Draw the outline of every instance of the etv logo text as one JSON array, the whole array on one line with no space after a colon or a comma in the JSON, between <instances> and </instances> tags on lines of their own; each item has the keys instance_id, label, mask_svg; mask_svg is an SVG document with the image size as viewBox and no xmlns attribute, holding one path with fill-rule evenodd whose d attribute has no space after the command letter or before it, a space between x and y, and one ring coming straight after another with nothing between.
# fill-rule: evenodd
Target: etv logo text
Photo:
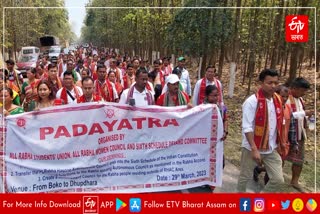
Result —
<instances>
[{"instance_id":1,"label":"etv logo text","mask_svg":"<svg viewBox=\"0 0 320 214\"><path fill-rule=\"evenodd\" d=\"M286 24L285 28L286 36L286 41L289 42L308 42L308 16L304 15L287 15L286 18Z\"/></svg>"},{"instance_id":2,"label":"etv logo text","mask_svg":"<svg viewBox=\"0 0 320 214\"><path fill-rule=\"evenodd\" d=\"M99 197L97 196L83 196L83 213L86 214L88 213L93 214L98 214L99 212Z\"/></svg>"}]
</instances>

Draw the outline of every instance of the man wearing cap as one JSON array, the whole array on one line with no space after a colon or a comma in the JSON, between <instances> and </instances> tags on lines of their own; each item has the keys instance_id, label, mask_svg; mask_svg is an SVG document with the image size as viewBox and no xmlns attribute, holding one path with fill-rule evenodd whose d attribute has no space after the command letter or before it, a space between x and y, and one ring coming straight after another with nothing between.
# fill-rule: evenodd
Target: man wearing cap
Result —
<instances>
[{"instance_id":1,"label":"man wearing cap","mask_svg":"<svg viewBox=\"0 0 320 214\"><path fill-rule=\"evenodd\" d=\"M8 79L12 84L16 85L19 89L19 91L16 91L19 93L21 89L21 85L22 85L24 81L21 72L15 69L14 68L15 62L11 59L7 60L6 61L7 68L9 72L8 73Z\"/></svg>"},{"instance_id":2,"label":"man wearing cap","mask_svg":"<svg viewBox=\"0 0 320 214\"><path fill-rule=\"evenodd\" d=\"M218 89L219 96L218 98L218 102L220 106L224 106L223 99L222 86L221 82L217 79L215 77L215 72L216 70L214 66L210 65L208 65L206 69L205 77L197 81L195 87L194 86L193 100L193 104L194 106L202 104L204 100L205 96L205 92L206 86L211 85L215 85Z\"/></svg>"},{"instance_id":3,"label":"man wearing cap","mask_svg":"<svg viewBox=\"0 0 320 214\"><path fill-rule=\"evenodd\" d=\"M185 69L185 58L183 57L179 57L178 60L178 66L176 67L180 68L181 72L180 82L183 86L183 87L188 95L189 95L189 99L191 96L191 83L189 74L188 70Z\"/></svg>"},{"instance_id":4,"label":"man wearing cap","mask_svg":"<svg viewBox=\"0 0 320 214\"><path fill-rule=\"evenodd\" d=\"M164 93L157 99L156 104L160 106L177 106L186 105L190 102L188 94L179 89L179 77L175 74L171 74L167 77L166 81L167 91Z\"/></svg>"}]
</instances>

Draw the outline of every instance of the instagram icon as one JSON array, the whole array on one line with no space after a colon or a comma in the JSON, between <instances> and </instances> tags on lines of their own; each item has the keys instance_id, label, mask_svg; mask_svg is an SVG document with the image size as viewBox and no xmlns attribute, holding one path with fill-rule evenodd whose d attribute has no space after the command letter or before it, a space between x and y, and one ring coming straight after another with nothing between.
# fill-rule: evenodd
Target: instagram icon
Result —
<instances>
[{"instance_id":1,"label":"instagram icon","mask_svg":"<svg viewBox=\"0 0 320 214\"><path fill-rule=\"evenodd\" d=\"M262 198L255 198L254 201L254 212L264 212L265 208L265 200Z\"/></svg>"}]
</instances>

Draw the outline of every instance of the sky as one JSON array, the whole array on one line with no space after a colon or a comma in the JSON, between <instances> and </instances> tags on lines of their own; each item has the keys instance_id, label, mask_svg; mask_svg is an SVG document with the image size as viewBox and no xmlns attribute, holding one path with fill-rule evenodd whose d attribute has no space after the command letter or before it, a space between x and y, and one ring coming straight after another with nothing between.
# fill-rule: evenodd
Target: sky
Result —
<instances>
[{"instance_id":1,"label":"sky","mask_svg":"<svg viewBox=\"0 0 320 214\"><path fill-rule=\"evenodd\" d=\"M85 9L85 5L90 1L88 0L65 0L65 6L68 7L83 7L81 8L67 8L69 16L69 21L71 25L73 31L77 36L79 38L81 34L81 27L82 27L86 12Z\"/></svg>"}]
</instances>

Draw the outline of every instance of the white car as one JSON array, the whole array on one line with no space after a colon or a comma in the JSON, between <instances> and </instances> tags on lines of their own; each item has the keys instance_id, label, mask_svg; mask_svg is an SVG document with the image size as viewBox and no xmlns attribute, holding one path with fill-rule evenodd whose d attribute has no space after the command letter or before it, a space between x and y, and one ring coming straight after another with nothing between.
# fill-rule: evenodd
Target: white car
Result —
<instances>
[{"instance_id":1,"label":"white car","mask_svg":"<svg viewBox=\"0 0 320 214\"><path fill-rule=\"evenodd\" d=\"M54 63L56 63L58 59L61 52L61 47L59 46L53 46L51 47L50 47L48 55L49 56L49 60Z\"/></svg>"}]
</instances>

